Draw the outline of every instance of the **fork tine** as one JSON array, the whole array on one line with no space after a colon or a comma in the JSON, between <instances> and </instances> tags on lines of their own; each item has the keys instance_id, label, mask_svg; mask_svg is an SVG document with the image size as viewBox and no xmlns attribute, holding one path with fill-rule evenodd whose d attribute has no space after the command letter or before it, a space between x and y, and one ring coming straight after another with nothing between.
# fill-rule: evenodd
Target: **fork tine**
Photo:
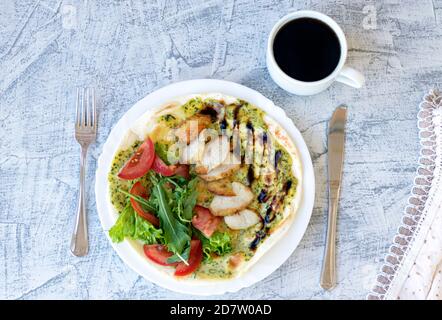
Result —
<instances>
[{"instance_id":1,"label":"fork tine","mask_svg":"<svg viewBox=\"0 0 442 320\"><path fill-rule=\"evenodd\" d=\"M80 128L77 129L91 129L96 132L97 122L96 118L97 116L95 96L95 91L93 87L89 87L83 88L79 87L77 90L76 113L76 126Z\"/></svg>"},{"instance_id":2,"label":"fork tine","mask_svg":"<svg viewBox=\"0 0 442 320\"><path fill-rule=\"evenodd\" d=\"M89 96L89 92L88 88L83 88L83 126L87 126L88 125L89 115L89 100L90 102Z\"/></svg>"},{"instance_id":3,"label":"fork tine","mask_svg":"<svg viewBox=\"0 0 442 320\"><path fill-rule=\"evenodd\" d=\"M96 128L96 105L95 96L95 92L94 88L91 88L92 97L91 95L92 103L92 107L91 126L95 128Z\"/></svg>"},{"instance_id":4,"label":"fork tine","mask_svg":"<svg viewBox=\"0 0 442 320\"><path fill-rule=\"evenodd\" d=\"M80 102L81 104L80 97L80 88L77 88L77 92L76 107L76 124L77 126L80 125L80 107L81 109Z\"/></svg>"},{"instance_id":5,"label":"fork tine","mask_svg":"<svg viewBox=\"0 0 442 320\"><path fill-rule=\"evenodd\" d=\"M90 96L90 91L88 87L86 89L85 87L86 97L86 120L85 125L88 127L90 124L90 113L91 109Z\"/></svg>"}]
</instances>

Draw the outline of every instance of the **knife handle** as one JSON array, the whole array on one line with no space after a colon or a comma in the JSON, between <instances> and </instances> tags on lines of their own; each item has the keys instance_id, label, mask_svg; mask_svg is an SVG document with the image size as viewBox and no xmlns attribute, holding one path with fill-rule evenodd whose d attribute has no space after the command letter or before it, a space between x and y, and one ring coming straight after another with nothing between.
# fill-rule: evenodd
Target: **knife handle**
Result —
<instances>
[{"instance_id":1,"label":"knife handle","mask_svg":"<svg viewBox=\"0 0 442 320\"><path fill-rule=\"evenodd\" d=\"M321 276L320 283L321 287L328 290L333 288L336 284L336 225L337 221L338 205L340 189L340 181L329 181L329 206L328 221L326 243Z\"/></svg>"}]
</instances>

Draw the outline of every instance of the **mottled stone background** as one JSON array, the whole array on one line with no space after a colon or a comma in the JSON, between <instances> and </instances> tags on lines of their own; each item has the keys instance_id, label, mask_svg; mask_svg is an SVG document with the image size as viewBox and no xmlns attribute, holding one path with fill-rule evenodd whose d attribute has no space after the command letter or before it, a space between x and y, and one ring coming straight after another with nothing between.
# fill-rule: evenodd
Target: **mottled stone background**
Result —
<instances>
[{"instance_id":1,"label":"mottled stone background","mask_svg":"<svg viewBox=\"0 0 442 320\"><path fill-rule=\"evenodd\" d=\"M420 99L432 86L442 84L442 0L330 1L317 0L307 1L226 0L206 1L119 1L1 0L0 8L0 298L15 299L60 298L88 299L99 298L119 299L189 298L158 287L140 277L123 264L106 239L96 213L93 188L96 160L111 128L134 103L154 90L175 81L198 78L213 78L231 80L258 90L284 108L303 134L311 152L316 172L317 194L312 220L298 249L283 266L266 279L252 287L224 297L236 299L364 298L374 281L377 270L396 230L411 187L419 153L416 116ZM335 18L345 31L349 44L348 63L366 74L366 86L358 91L338 83L315 97L299 97L287 94L272 82L265 67L266 38L273 24L286 13L305 8L321 11ZM325 235L325 217L327 206L325 171L326 158L325 127L333 109L341 103L349 105L348 138L338 230L338 286L331 292L324 292L318 285ZM73 226L77 192L79 148L73 137L74 98L76 86L95 86L99 102L99 132L97 142L90 150L88 177L90 252L86 258L75 258L69 254L69 242Z\"/></svg>"}]
</instances>

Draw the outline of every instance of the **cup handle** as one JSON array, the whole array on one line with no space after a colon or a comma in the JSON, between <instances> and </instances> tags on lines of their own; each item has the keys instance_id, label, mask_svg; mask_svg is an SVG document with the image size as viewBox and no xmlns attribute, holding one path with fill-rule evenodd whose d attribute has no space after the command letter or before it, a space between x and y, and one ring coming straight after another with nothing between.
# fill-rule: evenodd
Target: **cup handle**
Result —
<instances>
[{"instance_id":1,"label":"cup handle","mask_svg":"<svg viewBox=\"0 0 442 320\"><path fill-rule=\"evenodd\" d=\"M337 76L336 81L340 82L352 87L356 88L360 88L364 85L365 80L364 76L358 71L350 67L344 66L341 71L339 75Z\"/></svg>"}]
</instances>

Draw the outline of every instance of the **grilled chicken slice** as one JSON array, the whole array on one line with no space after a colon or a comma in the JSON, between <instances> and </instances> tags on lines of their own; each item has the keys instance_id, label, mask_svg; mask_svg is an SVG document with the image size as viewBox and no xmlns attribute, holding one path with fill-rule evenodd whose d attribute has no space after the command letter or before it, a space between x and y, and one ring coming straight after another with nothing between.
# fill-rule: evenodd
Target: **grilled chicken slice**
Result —
<instances>
[{"instance_id":1,"label":"grilled chicken slice","mask_svg":"<svg viewBox=\"0 0 442 320\"><path fill-rule=\"evenodd\" d=\"M194 164L199 163L202 158L204 151L205 147L205 143L204 138L201 134L197 139L192 140L189 145L187 145L183 148L181 150L179 162L182 164Z\"/></svg>"},{"instance_id":2,"label":"grilled chicken slice","mask_svg":"<svg viewBox=\"0 0 442 320\"><path fill-rule=\"evenodd\" d=\"M241 162L240 158L232 153L230 153L225 162L219 166L203 174L199 173L195 168L195 170L200 176L203 179L208 182L213 181L219 180L229 176L234 172L240 168L241 164Z\"/></svg>"},{"instance_id":3,"label":"grilled chicken slice","mask_svg":"<svg viewBox=\"0 0 442 320\"><path fill-rule=\"evenodd\" d=\"M218 195L229 196L235 196L232 186L230 181L226 179L222 179L220 180L212 181L207 183L207 188L209 191Z\"/></svg>"},{"instance_id":4,"label":"grilled chicken slice","mask_svg":"<svg viewBox=\"0 0 442 320\"><path fill-rule=\"evenodd\" d=\"M201 176L207 174L208 172L208 168L204 166L200 163L196 165L194 170L195 170L196 173Z\"/></svg>"},{"instance_id":5,"label":"grilled chicken slice","mask_svg":"<svg viewBox=\"0 0 442 320\"><path fill-rule=\"evenodd\" d=\"M224 221L229 228L235 230L247 229L248 228L255 225L260 222L259 214L252 210L248 209L244 209L233 215L226 216L224 217Z\"/></svg>"},{"instance_id":6,"label":"grilled chicken slice","mask_svg":"<svg viewBox=\"0 0 442 320\"><path fill-rule=\"evenodd\" d=\"M232 182L232 188L236 196L224 196L216 195L211 202L209 208L212 213L217 216L224 216L231 215L246 208L250 204L254 197L254 196L250 188L240 183L236 182Z\"/></svg>"},{"instance_id":7,"label":"grilled chicken slice","mask_svg":"<svg viewBox=\"0 0 442 320\"><path fill-rule=\"evenodd\" d=\"M217 136L211 140L205 145L203 154L200 163L195 167L195 171L199 174L205 174L221 165L228 157L230 149L229 138L226 136Z\"/></svg>"},{"instance_id":8,"label":"grilled chicken slice","mask_svg":"<svg viewBox=\"0 0 442 320\"><path fill-rule=\"evenodd\" d=\"M188 144L196 138L197 138L200 132L211 124L211 116L207 115L196 114L185 121L180 127L175 130L175 134L181 142L185 142Z\"/></svg>"}]
</instances>

